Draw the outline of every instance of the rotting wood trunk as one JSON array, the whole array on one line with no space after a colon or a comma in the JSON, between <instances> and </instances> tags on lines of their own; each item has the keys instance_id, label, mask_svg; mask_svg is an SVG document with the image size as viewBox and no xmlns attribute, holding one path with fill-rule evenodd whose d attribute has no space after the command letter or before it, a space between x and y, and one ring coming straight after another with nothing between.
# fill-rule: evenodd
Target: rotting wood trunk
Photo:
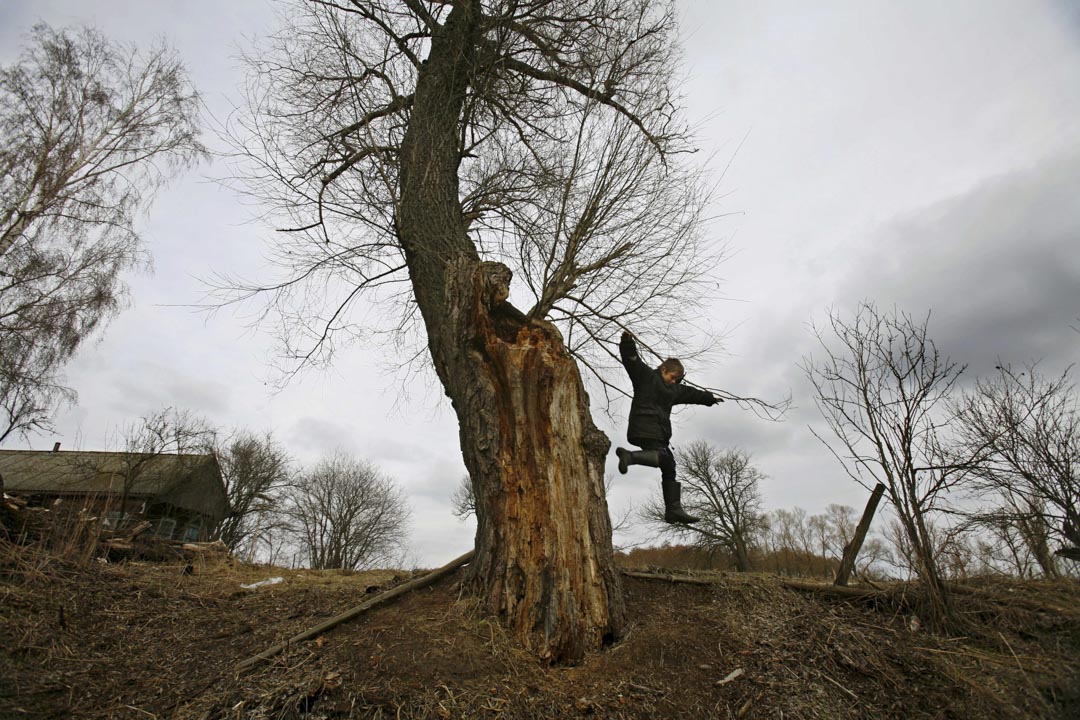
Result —
<instances>
[{"instance_id":1,"label":"rotting wood trunk","mask_svg":"<svg viewBox=\"0 0 1080 720\"><path fill-rule=\"evenodd\" d=\"M458 416L463 458L472 480L477 502L478 525L474 559L469 566L466 583L537 655L551 662L572 662L620 635L626 619L611 543L611 529L603 486L603 465L610 441L594 426L579 372L555 327L543 321L530 321L507 302L511 272L499 263L482 262L462 219L458 190L459 143L462 108L478 34L479 3L458 1L432 40L430 53L419 74L409 125L402 147L398 230L418 305L425 322L433 364Z\"/></svg>"},{"instance_id":2,"label":"rotting wood trunk","mask_svg":"<svg viewBox=\"0 0 1080 720\"><path fill-rule=\"evenodd\" d=\"M493 396L460 416L463 448L478 502L477 557L469 571L469 585L518 631L523 640L545 658L574 660L620 635L624 614L619 580L613 561L610 524L603 485L603 464L610 441L593 425L577 367L554 328L508 322L501 331L490 329L485 336L483 371Z\"/></svg>"}]
</instances>

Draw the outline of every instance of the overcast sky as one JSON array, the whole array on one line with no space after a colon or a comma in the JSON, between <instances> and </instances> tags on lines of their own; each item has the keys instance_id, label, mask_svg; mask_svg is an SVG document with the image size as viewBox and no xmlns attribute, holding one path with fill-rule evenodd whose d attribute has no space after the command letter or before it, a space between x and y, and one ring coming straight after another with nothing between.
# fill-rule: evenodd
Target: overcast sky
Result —
<instances>
[{"instance_id":1,"label":"overcast sky","mask_svg":"<svg viewBox=\"0 0 1080 720\"><path fill-rule=\"evenodd\" d=\"M688 114L701 126L702 147L729 165L716 212L733 213L714 227L715 242L728 242L732 254L715 272L725 299L687 313L706 314L727 333L724 356L708 367L688 367L695 381L743 395L777 398L790 392L796 407L783 424L767 423L729 404L683 411L675 417L675 446L699 439L748 450L769 478L762 487L767 508L800 506L814 514L834 501L860 507L866 498L808 429L821 423L799 362L817 343L808 328L831 308L845 313L863 299L930 317L930 336L975 379L1001 361L1016 363L1042 358L1048 371L1060 370L1078 358L1080 305L1080 15L1077 3L1030 0L783 2L681 2ZM269 385L272 342L228 311L208 318L185 307L203 299L200 280L215 272L257 275L268 230L252 220L255 210L207 179L223 171L204 165L163 191L141 228L156 265L153 275L131 275L131 306L67 368L67 380L79 392L79 405L58 415L56 434L8 442L7 447L111 449L124 425L167 405L191 409L219 426L271 430L302 464L338 449L373 460L407 489L413 511L412 562L439 565L471 547L473 527L452 517L447 499L464 472L454 417L440 390L386 374L390 360L371 349L342 353L330 371L303 375L278 393ZM242 80L235 51L275 26L273 5L257 0L164 2L140 0L6 0L0 4L0 64L13 61L23 34L39 19L56 26L91 22L111 38L142 43L162 35L180 52L211 113L224 118ZM615 513L659 490L655 472L637 468L616 480L608 501ZM624 438L625 406L612 422L597 412L596 421L618 445ZM649 533L639 527L615 542L645 542Z\"/></svg>"}]
</instances>

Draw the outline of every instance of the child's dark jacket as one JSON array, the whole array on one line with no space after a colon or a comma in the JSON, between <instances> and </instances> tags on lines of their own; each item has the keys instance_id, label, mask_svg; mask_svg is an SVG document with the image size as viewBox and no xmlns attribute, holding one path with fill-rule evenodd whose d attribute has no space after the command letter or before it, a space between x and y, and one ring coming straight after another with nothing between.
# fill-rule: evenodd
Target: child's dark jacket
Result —
<instances>
[{"instance_id":1,"label":"child's dark jacket","mask_svg":"<svg viewBox=\"0 0 1080 720\"><path fill-rule=\"evenodd\" d=\"M666 384L659 369L650 368L639 357L635 342L631 336L627 335L620 340L620 353L623 364L632 382L634 393L630 412L627 439L633 444L646 449L664 448L669 444L672 432L670 418L672 406L682 404L714 405L717 401L713 395L702 390L680 384Z\"/></svg>"}]
</instances>

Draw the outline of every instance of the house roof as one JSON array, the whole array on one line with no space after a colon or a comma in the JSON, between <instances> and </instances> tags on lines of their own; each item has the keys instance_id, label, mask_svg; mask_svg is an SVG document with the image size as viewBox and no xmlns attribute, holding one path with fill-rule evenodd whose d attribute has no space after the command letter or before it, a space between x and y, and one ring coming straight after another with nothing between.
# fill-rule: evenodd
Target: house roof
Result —
<instances>
[{"instance_id":1,"label":"house roof","mask_svg":"<svg viewBox=\"0 0 1080 720\"><path fill-rule=\"evenodd\" d=\"M145 499L197 512L220 522L228 513L228 501L217 458L211 454L157 454L113 452L0 450L0 472L6 492L18 494L79 495L103 494L122 495L126 484L128 497Z\"/></svg>"}]
</instances>

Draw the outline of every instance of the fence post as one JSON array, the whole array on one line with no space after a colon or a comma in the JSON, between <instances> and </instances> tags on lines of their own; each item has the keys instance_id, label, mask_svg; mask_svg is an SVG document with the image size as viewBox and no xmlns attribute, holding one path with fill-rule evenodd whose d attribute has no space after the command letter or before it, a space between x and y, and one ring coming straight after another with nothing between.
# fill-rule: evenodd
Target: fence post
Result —
<instances>
[{"instance_id":1,"label":"fence post","mask_svg":"<svg viewBox=\"0 0 1080 720\"><path fill-rule=\"evenodd\" d=\"M857 557L869 528L877 507L885 489L883 483L878 483L872 492L861 519L850 542L845 545L843 556L834 584L838 586L845 586L852 571Z\"/></svg>"}]
</instances>

